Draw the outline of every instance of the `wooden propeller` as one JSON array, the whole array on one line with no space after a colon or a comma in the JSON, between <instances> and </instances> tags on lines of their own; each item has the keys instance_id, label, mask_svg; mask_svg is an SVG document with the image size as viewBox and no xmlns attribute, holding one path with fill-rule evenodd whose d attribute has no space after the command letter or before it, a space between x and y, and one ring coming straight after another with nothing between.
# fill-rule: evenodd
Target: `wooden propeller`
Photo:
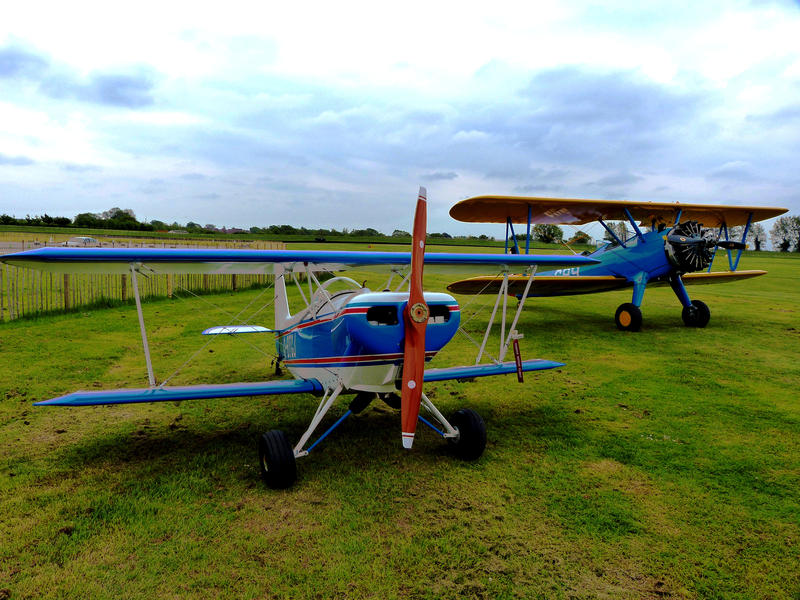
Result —
<instances>
[{"instance_id":1,"label":"wooden propeller","mask_svg":"<svg viewBox=\"0 0 800 600\"><path fill-rule=\"evenodd\" d=\"M405 336L404 347L404 360L401 395L401 418L403 447L408 449L412 447L416 429L420 406L424 373L425 351L425 332L429 315L429 308L424 299L423 285L424 254L426 238L426 190L421 186L417 203L413 228L411 270L409 285L409 299L404 311Z\"/></svg>"}]
</instances>

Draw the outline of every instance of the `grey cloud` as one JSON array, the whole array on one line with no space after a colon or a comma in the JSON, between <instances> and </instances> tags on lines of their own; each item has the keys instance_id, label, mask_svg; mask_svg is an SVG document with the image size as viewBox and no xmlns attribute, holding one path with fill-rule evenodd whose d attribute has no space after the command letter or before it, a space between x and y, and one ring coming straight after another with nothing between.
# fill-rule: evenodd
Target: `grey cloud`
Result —
<instances>
[{"instance_id":1,"label":"grey cloud","mask_svg":"<svg viewBox=\"0 0 800 600\"><path fill-rule=\"evenodd\" d=\"M79 97L85 100L102 104L132 108L137 108L154 104L153 90L154 86L154 79L151 73L143 72L134 74L123 74L107 73L93 74L87 84L83 87Z\"/></svg>"},{"instance_id":2,"label":"grey cloud","mask_svg":"<svg viewBox=\"0 0 800 600\"><path fill-rule=\"evenodd\" d=\"M643 177L630 173L622 172L603 177L597 180L592 182L592 185L607 187L615 187L631 185L643 180Z\"/></svg>"},{"instance_id":3,"label":"grey cloud","mask_svg":"<svg viewBox=\"0 0 800 600\"><path fill-rule=\"evenodd\" d=\"M768 124L772 126L776 126L793 124L800 119L800 104L793 104L781 108L775 111L769 113L754 115L748 115L746 120L762 124Z\"/></svg>"},{"instance_id":4,"label":"grey cloud","mask_svg":"<svg viewBox=\"0 0 800 600\"><path fill-rule=\"evenodd\" d=\"M46 56L14 46L10 45L0 49L0 77L9 78L21 78L38 84L39 91L46 96L56 99L70 98L89 103L130 108L140 108L154 104L155 100L154 94L157 76L153 70L145 67L115 71L94 72L84 77L65 67L54 64Z\"/></svg>"},{"instance_id":5,"label":"grey cloud","mask_svg":"<svg viewBox=\"0 0 800 600\"><path fill-rule=\"evenodd\" d=\"M64 73L48 76L42 80L40 89L44 94L56 99L71 98L90 103L129 108L139 108L151 105L155 102L154 96L155 78L153 74L147 70L133 73L94 73L85 79Z\"/></svg>"},{"instance_id":6,"label":"grey cloud","mask_svg":"<svg viewBox=\"0 0 800 600\"><path fill-rule=\"evenodd\" d=\"M754 181L758 179L753 172L749 164L742 161L733 161L724 164L714 169L705 176L709 179L715 179L737 181L739 182Z\"/></svg>"},{"instance_id":7,"label":"grey cloud","mask_svg":"<svg viewBox=\"0 0 800 600\"><path fill-rule=\"evenodd\" d=\"M24 156L11 156L0 153L0 165L19 166L26 166L35 164L34 160L28 157Z\"/></svg>"},{"instance_id":8,"label":"grey cloud","mask_svg":"<svg viewBox=\"0 0 800 600\"><path fill-rule=\"evenodd\" d=\"M515 192L527 195L532 195L534 196L541 193L552 192L559 192L565 188L560 185L536 184L528 184L526 185L518 186L514 188Z\"/></svg>"},{"instance_id":9,"label":"grey cloud","mask_svg":"<svg viewBox=\"0 0 800 600\"><path fill-rule=\"evenodd\" d=\"M41 56L16 46L8 46L4 48L0 48L0 77L14 77L35 78L48 68L49 64L48 60Z\"/></svg>"},{"instance_id":10,"label":"grey cloud","mask_svg":"<svg viewBox=\"0 0 800 600\"><path fill-rule=\"evenodd\" d=\"M432 172L421 176L422 180L431 182L433 181L452 180L457 178L458 174L454 172Z\"/></svg>"},{"instance_id":11,"label":"grey cloud","mask_svg":"<svg viewBox=\"0 0 800 600\"><path fill-rule=\"evenodd\" d=\"M96 172L103 171L101 167L94 165L87 165L71 164L72 163L61 166L64 171L81 173L86 172Z\"/></svg>"}]
</instances>

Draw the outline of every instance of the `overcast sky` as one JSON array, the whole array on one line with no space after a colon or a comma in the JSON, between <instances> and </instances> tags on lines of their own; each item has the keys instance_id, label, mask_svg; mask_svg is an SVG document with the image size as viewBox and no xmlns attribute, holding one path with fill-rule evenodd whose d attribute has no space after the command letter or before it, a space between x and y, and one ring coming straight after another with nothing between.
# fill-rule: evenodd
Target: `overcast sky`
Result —
<instances>
[{"instance_id":1,"label":"overcast sky","mask_svg":"<svg viewBox=\"0 0 800 600\"><path fill-rule=\"evenodd\" d=\"M417 188L426 185L429 198L429 231L502 234L497 227L452 222L447 211L456 201L480 193L772 205L800 213L800 3L787 1L717 2L414 2L239 3L229 2L12 2L0 10L0 213L73 216L115 207L133 208L138 218L244 227L286 223L311 227L409 229Z\"/></svg>"}]
</instances>

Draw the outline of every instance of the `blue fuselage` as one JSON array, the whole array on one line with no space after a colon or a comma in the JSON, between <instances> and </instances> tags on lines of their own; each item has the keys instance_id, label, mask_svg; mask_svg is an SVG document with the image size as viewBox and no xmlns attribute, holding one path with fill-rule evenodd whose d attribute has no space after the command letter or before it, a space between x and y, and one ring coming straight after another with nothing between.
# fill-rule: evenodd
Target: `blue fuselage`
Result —
<instances>
[{"instance_id":1,"label":"blue fuselage","mask_svg":"<svg viewBox=\"0 0 800 600\"><path fill-rule=\"evenodd\" d=\"M404 310L408 300L408 293L383 292L375 293L367 292L355 294L334 311L327 307L324 312L305 318L277 333L276 345L279 356L295 377L323 380L337 377L349 388L348 381L359 381L359 386L352 389L367 389L375 391L388 391L392 389L399 369L403 362L403 347L405 336ZM425 347L427 357L431 358L450 341L460 324L460 312L457 302L448 294L436 293L424 293L431 314L426 329Z\"/></svg>"},{"instance_id":2,"label":"blue fuselage","mask_svg":"<svg viewBox=\"0 0 800 600\"><path fill-rule=\"evenodd\" d=\"M618 245L608 245L593 252L589 256L602 262L587 266L566 268L537 273L538 276L607 276L622 277L633 282L644 273L646 280L653 280L668 274L675 269L670 263L665 251L664 238L669 234L669 228L661 231L651 231L643 234L641 239L636 235L625 241L625 247Z\"/></svg>"}]
</instances>

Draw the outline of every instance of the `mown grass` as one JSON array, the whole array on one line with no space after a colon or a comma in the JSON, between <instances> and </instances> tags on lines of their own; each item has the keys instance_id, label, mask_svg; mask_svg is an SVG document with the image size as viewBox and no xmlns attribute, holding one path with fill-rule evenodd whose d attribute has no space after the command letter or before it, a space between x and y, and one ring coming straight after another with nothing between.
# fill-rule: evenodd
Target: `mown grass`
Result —
<instances>
[{"instance_id":1,"label":"mown grass","mask_svg":"<svg viewBox=\"0 0 800 600\"><path fill-rule=\"evenodd\" d=\"M349 598L800 598L800 409L797 404L800 279L800 259L757 255L744 258L742 268L765 268L770 274L754 280L688 289L711 306L712 320L705 330L683 328L678 303L668 288L647 290L642 333L621 333L614 328L613 311L630 292L533 300L521 318L523 356L564 360L566 368L528 375L523 386L512 376L429 386L428 393L446 414L467 405L484 415L489 430L486 454L476 463L459 463L431 433L422 431L412 453L400 449L398 413L378 403L351 419L299 464L299 481L291 491L265 490L258 478L254 439L263 431L278 427L297 440L318 402L310 395L75 409L33 408L31 402L77 389L147 385L134 308L126 306L0 324L0 591L11 598L136 598L140 597ZM158 378L167 377L204 343L200 330L230 320L209 302L236 314L261 292L146 302L144 307ZM261 380L270 375L271 339L245 339L215 339L171 383ZM468 363L476 348L461 335L434 361L440 365ZM461 297L465 320L479 306L484 308L467 326L474 334L484 327L492 298ZM443 289L449 278L431 272L427 288ZM269 326L271 313L256 320ZM329 420L346 410L338 405Z\"/></svg>"}]
</instances>

